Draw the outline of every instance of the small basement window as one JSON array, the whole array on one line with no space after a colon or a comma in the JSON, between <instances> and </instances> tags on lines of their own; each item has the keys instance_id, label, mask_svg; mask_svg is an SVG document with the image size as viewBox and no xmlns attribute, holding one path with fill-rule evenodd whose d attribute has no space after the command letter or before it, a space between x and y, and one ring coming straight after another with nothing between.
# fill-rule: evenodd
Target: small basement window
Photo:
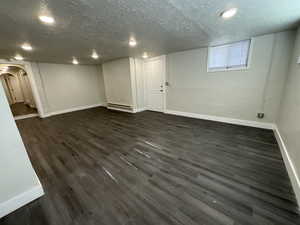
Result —
<instances>
[{"instance_id":1,"label":"small basement window","mask_svg":"<svg viewBox=\"0 0 300 225\"><path fill-rule=\"evenodd\" d=\"M208 72L221 71L236 70L243 69L247 69L249 64L249 55L250 50L251 40L247 40L243 41L237 42L230 44L212 47L209 48L208 53Z\"/></svg>"}]
</instances>

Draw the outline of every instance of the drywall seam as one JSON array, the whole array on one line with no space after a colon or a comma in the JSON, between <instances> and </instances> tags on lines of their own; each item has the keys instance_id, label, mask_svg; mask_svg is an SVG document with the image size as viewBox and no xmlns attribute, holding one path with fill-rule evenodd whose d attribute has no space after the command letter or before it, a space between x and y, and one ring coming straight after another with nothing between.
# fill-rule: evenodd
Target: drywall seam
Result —
<instances>
[{"instance_id":1,"label":"drywall seam","mask_svg":"<svg viewBox=\"0 0 300 225\"><path fill-rule=\"evenodd\" d=\"M266 97L267 93L268 85L270 81L271 75L274 59L274 54L276 46L277 40L277 34L273 34L273 38L272 45L270 61L269 63L268 70L264 85L262 96L261 108L260 109L262 113L265 113L265 106L267 98Z\"/></svg>"},{"instance_id":2,"label":"drywall seam","mask_svg":"<svg viewBox=\"0 0 300 225\"><path fill-rule=\"evenodd\" d=\"M192 113L182 112L178 111L166 110L165 114L169 114L181 116L193 118L214 121L226 123L238 125L248 126L253 127L267 129L273 130L274 128L274 124L272 123L264 123L255 121L243 120L238 119L230 118L215 116L206 115L202 114Z\"/></svg>"},{"instance_id":3,"label":"drywall seam","mask_svg":"<svg viewBox=\"0 0 300 225\"><path fill-rule=\"evenodd\" d=\"M298 208L299 210L300 202L300 179L299 175L298 175L293 162L289 154L285 143L283 139L277 126L276 124L274 128L274 133L277 141L280 148L284 163L287 169L288 174L291 181L294 192L295 193L298 204Z\"/></svg>"},{"instance_id":4,"label":"drywall seam","mask_svg":"<svg viewBox=\"0 0 300 225\"><path fill-rule=\"evenodd\" d=\"M44 192L41 184L38 185L6 201L2 203L0 203L0 218L4 217L5 216L19 208L31 202L44 195Z\"/></svg>"}]
</instances>

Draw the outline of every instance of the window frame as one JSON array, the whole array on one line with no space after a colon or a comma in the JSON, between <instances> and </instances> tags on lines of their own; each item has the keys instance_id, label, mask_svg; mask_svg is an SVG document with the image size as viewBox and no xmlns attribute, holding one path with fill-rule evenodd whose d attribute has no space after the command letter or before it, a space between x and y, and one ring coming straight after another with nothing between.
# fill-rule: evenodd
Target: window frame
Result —
<instances>
[{"instance_id":1,"label":"window frame","mask_svg":"<svg viewBox=\"0 0 300 225\"><path fill-rule=\"evenodd\" d=\"M247 39L239 41L226 44L222 45L217 45L208 47L207 56L207 71L208 73L219 72L238 71L240 71L249 70L251 65L252 59L252 55L254 42L254 38L249 38L251 39ZM244 41L245 41L248 40L250 41L249 52L248 50L247 66L242 66L223 68L209 68L209 64L211 55L211 49L215 47L221 46L228 45Z\"/></svg>"}]
</instances>

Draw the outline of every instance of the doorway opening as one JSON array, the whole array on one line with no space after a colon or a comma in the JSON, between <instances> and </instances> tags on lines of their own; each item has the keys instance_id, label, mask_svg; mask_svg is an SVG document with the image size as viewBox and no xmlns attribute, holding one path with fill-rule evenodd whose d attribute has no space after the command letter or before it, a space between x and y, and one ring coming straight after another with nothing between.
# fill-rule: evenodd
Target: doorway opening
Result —
<instances>
[{"instance_id":1,"label":"doorway opening","mask_svg":"<svg viewBox=\"0 0 300 225\"><path fill-rule=\"evenodd\" d=\"M22 65L6 64L0 64L0 81L3 87L8 101L13 115L15 119L20 119L38 116L37 106L34 98L31 85L28 76L28 74L25 69Z\"/></svg>"}]
</instances>

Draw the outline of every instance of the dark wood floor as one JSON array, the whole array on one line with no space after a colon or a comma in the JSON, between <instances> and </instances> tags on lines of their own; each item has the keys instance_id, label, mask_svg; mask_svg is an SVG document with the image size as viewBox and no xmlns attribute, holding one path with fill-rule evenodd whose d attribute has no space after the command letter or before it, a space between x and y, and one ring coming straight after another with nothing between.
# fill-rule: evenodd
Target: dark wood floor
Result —
<instances>
[{"instance_id":1,"label":"dark wood floor","mask_svg":"<svg viewBox=\"0 0 300 225\"><path fill-rule=\"evenodd\" d=\"M10 105L10 106L13 116L18 116L31 114L35 114L37 113L37 109L33 108L30 107L23 103L17 103Z\"/></svg>"},{"instance_id":2,"label":"dark wood floor","mask_svg":"<svg viewBox=\"0 0 300 225\"><path fill-rule=\"evenodd\" d=\"M45 196L0 220L0 225L46 225L50 224L61 225L172 225L293 225L300 224L300 218L289 179L272 131L174 116L151 112L131 114L109 111L103 108L90 109L43 119L34 118L18 121L17 123L35 169L45 189Z\"/></svg>"}]
</instances>

